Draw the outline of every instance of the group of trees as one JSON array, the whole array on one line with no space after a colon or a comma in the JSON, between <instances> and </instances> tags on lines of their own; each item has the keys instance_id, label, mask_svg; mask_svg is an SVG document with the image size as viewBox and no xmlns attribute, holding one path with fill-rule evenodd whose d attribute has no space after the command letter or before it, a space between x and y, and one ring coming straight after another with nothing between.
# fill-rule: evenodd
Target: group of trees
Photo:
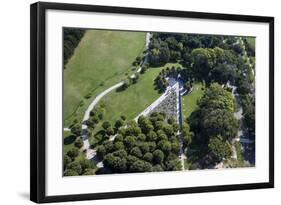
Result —
<instances>
[{"instance_id":1,"label":"group of trees","mask_svg":"<svg viewBox=\"0 0 281 205\"><path fill-rule=\"evenodd\" d=\"M116 121L115 125L116 135L114 140L105 140L102 144L97 147L97 153L99 158L103 160L104 168L112 173L144 172L171 170L179 170L182 168L178 156L180 148L177 134L179 127L175 119L166 119L166 115L163 113L158 113L154 112L148 117L141 116L136 123L135 121L125 122L127 123ZM190 133L186 133L187 137Z\"/></svg>"},{"instance_id":2,"label":"group of trees","mask_svg":"<svg viewBox=\"0 0 281 205\"><path fill-rule=\"evenodd\" d=\"M193 142L196 142L191 144L191 148L200 144L201 148L200 153L203 149L207 155L210 151L216 158L216 160L220 161L225 158L229 157L231 153L230 148L230 143L233 138L237 135L239 124L238 120L234 117L235 107L235 102L230 92L223 88L217 83L213 83L206 89L205 93L198 103L199 107L187 120L190 125L191 131L194 132Z\"/></svg>"},{"instance_id":3,"label":"group of trees","mask_svg":"<svg viewBox=\"0 0 281 205\"><path fill-rule=\"evenodd\" d=\"M247 66L242 56L243 54L243 46L239 43L239 39L234 37L224 36L197 35L193 34L181 34L159 33L154 33L150 45L149 62L151 66L159 66L164 65L168 62L180 62L184 67L181 72L181 75L184 81L188 80L184 78L195 78L201 81L204 80L208 83L215 82L222 84L224 84L228 81L234 82L237 81L237 84L241 84L242 80L235 80L242 74L246 72L246 74L250 75L248 72L251 71ZM245 42L246 48L251 49L248 45L249 44Z\"/></svg>"},{"instance_id":4,"label":"group of trees","mask_svg":"<svg viewBox=\"0 0 281 205\"><path fill-rule=\"evenodd\" d=\"M64 28L63 32L64 44L64 50L63 48L64 54L64 65L65 65L73 54L75 49L79 43L85 32L85 30L81 29L74 28L76 29L68 28Z\"/></svg>"},{"instance_id":5,"label":"group of trees","mask_svg":"<svg viewBox=\"0 0 281 205\"><path fill-rule=\"evenodd\" d=\"M79 160L75 159L78 157L80 150L79 152L78 148L73 148L67 152L64 156L64 176L69 176L86 175L90 175L94 174L95 165L89 160L85 159L81 159Z\"/></svg>"},{"instance_id":6,"label":"group of trees","mask_svg":"<svg viewBox=\"0 0 281 205\"><path fill-rule=\"evenodd\" d=\"M174 66L173 65L170 69L170 67L166 67L166 68L161 70L161 71L158 75L154 80L155 89L156 89L160 92L164 92L166 89L168 85L168 82L166 78L171 77L176 79L181 70L181 67L178 66L177 68Z\"/></svg>"}]
</instances>

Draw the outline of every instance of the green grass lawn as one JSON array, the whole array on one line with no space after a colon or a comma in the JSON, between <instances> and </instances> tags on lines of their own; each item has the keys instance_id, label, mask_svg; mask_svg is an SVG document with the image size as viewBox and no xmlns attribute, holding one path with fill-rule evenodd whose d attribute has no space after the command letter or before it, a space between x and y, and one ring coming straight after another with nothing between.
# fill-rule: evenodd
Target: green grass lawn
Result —
<instances>
[{"instance_id":1,"label":"green grass lawn","mask_svg":"<svg viewBox=\"0 0 281 205\"><path fill-rule=\"evenodd\" d=\"M151 104L161 95L158 91L154 89L154 80L162 69L165 67L173 65L174 64L168 64L163 67L153 68L148 69L146 73L140 76L139 80L136 84L132 84L130 87L125 90L120 92L114 91L105 96L99 103L105 106L105 110L106 110L105 114L104 119L109 121L113 123L118 119L119 119L121 115L125 115L128 120L132 120L140 113L144 110Z\"/></svg>"},{"instance_id":2,"label":"green grass lawn","mask_svg":"<svg viewBox=\"0 0 281 205\"><path fill-rule=\"evenodd\" d=\"M204 90L202 90L203 86L202 83L196 82L193 87L193 91L187 95L183 96L182 99L182 110L183 120L184 120L188 117L189 117L191 113L195 110L196 110L197 106L197 101L203 96L204 92Z\"/></svg>"},{"instance_id":3,"label":"green grass lawn","mask_svg":"<svg viewBox=\"0 0 281 205\"><path fill-rule=\"evenodd\" d=\"M74 54L69 61L64 72L64 126L69 126L71 122L75 119L81 120L84 112L87 107L97 94L123 79L132 72L132 63L137 56L141 55L145 47L145 32L139 32L109 31L101 30L87 30L80 43L76 49ZM90 95L88 99L84 99L86 95Z\"/></svg>"}]
</instances>

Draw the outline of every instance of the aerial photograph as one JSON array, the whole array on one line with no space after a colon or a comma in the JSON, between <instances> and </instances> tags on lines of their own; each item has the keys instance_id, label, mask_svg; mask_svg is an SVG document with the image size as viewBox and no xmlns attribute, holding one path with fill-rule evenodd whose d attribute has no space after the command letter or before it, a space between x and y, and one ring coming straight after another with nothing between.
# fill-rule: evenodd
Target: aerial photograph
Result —
<instances>
[{"instance_id":1,"label":"aerial photograph","mask_svg":"<svg viewBox=\"0 0 281 205\"><path fill-rule=\"evenodd\" d=\"M218 35L189 33L109 30L74 28L64 27L63 32L62 66L63 76L63 137L62 141L63 151L63 165L62 176L115 174L174 171L183 172L202 170L241 168L255 167L255 36Z\"/></svg>"}]
</instances>

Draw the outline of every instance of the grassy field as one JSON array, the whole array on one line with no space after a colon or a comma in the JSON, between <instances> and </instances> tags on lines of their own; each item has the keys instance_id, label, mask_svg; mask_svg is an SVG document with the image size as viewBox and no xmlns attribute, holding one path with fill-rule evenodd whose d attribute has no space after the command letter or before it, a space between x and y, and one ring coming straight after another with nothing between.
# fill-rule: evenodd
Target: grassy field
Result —
<instances>
[{"instance_id":1,"label":"grassy field","mask_svg":"<svg viewBox=\"0 0 281 205\"><path fill-rule=\"evenodd\" d=\"M140 76L139 80L136 84L132 84L130 87L125 90L120 92L114 91L105 96L100 102L100 104L104 105L106 111L104 119L109 121L113 123L118 119L119 119L121 115L125 115L128 120L134 119L136 116L156 100L160 95L157 90L154 89L154 80L160 71L165 67L173 65L174 64L168 64L163 67L153 68L148 69L146 73Z\"/></svg>"},{"instance_id":2,"label":"grassy field","mask_svg":"<svg viewBox=\"0 0 281 205\"><path fill-rule=\"evenodd\" d=\"M95 30L88 30L76 49L74 54L69 61L64 72L64 126L67 126L75 119L81 120L83 114L87 107L97 94L123 79L132 72L132 63L138 55L141 55L145 47L145 32L130 32Z\"/></svg>"},{"instance_id":3,"label":"grassy field","mask_svg":"<svg viewBox=\"0 0 281 205\"><path fill-rule=\"evenodd\" d=\"M192 112L197 108L197 101L203 96L204 92L204 90L202 90L203 86L202 83L195 83L195 85L193 87L193 91L189 94L182 97L182 110L183 120L184 120L188 117L189 117Z\"/></svg>"}]
</instances>

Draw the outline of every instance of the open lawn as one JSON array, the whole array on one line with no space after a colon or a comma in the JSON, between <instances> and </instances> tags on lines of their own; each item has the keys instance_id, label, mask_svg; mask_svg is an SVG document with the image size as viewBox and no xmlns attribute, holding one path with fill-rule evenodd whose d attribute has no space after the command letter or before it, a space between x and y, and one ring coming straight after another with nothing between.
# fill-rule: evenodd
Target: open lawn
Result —
<instances>
[{"instance_id":1,"label":"open lawn","mask_svg":"<svg viewBox=\"0 0 281 205\"><path fill-rule=\"evenodd\" d=\"M203 96L204 92L204 90L202 90L203 86L202 83L196 82L193 87L193 88L192 92L187 95L183 96L182 99L182 110L183 120L184 120L188 117L189 117L191 113L195 110L196 110L197 106L197 101Z\"/></svg>"},{"instance_id":2,"label":"open lawn","mask_svg":"<svg viewBox=\"0 0 281 205\"><path fill-rule=\"evenodd\" d=\"M128 120L132 120L141 112L145 109L157 99L160 95L157 90L154 89L154 80L163 67L158 68L152 68L148 69L146 73L140 76L139 80L136 84L132 84L130 87L123 91L114 91L105 96L100 102L100 104L104 105L106 110L104 119L109 121L113 123L118 119L119 119L121 115L125 115Z\"/></svg>"},{"instance_id":3,"label":"open lawn","mask_svg":"<svg viewBox=\"0 0 281 205\"><path fill-rule=\"evenodd\" d=\"M132 71L132 63L137 56L141 55L145 48L145 32L139 32L110 31L100 30L88 30L85 34L68 63L64 72L64 126L69 126L71 122L75 119L81 120L84 113L87 107L97 94L125 78Z\"/></svg>"},{"instance_id":4,"label":"open lawn","mask_svg":"<svg viewBox=\"0 0 281 205\"><path fill-rule=\"evenodd\" d=\"M125 115L128 120L132 120L140 113L144 110L151 104L161 95L154 87L154 80L162 69L169 66L170 67L173 65L179 65L177 64L166 64L164 67L150 68L144 74L140 74L140 78L136 84L132 84L130 87L123 91L113 91L107 95L100 101L99 105L105 106L105 114L104 119L109 121L113 123L118 119L119 119L121 115Z\"/></svg>"}]
</instances>

